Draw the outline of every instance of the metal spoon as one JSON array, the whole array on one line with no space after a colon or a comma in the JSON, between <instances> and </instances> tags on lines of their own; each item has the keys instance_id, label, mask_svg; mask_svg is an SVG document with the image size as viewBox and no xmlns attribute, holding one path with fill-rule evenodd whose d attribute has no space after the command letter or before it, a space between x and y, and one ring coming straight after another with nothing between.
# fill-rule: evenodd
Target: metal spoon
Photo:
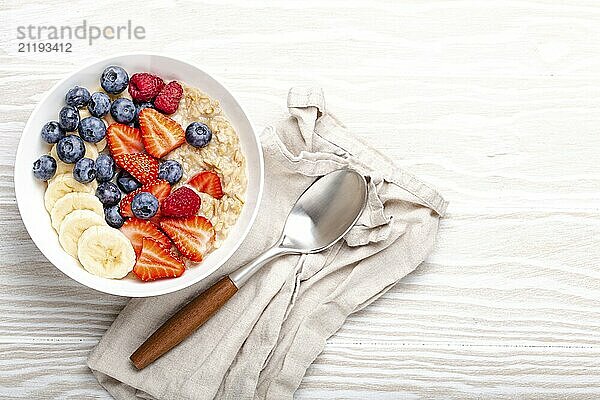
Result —
<instances>
[{"instance_id":1,"label":"metal spoon","mask_svg":"<svg viewBox=\"0 0 600 400\"><path fill-rule=\"evenodd\" d=\"M159 328L131 355L130 359L136 368L142 369L173 348L201 326L243 286L261 267L274 258L287 254L308 254L323 251L339 241L357 221L365 206L367 195L367 180L355 171L342 169L332 172L316 180L298 199L287 218L281 237L274 245L252 261L220 280L182 308Z\"/></svg>"}]
</instances>

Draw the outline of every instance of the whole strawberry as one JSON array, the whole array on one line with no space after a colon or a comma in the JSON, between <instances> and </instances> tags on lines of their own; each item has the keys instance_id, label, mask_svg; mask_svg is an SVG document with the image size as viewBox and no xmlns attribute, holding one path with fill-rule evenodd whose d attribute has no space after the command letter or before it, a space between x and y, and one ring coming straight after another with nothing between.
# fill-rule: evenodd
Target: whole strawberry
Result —
<instances>
[{"instance_id":1,"label":"whole strawberry","mask_svg":"<svg viewBox=\"0 0 600 400\"><path fill-rule=\"evenodd\" d=\"M130 77L128 91L133 99L139 102L145 102L150 101L156 97L164 87L165 85L164 81L159 77L148 73L136 73Z\"/></svg>"},{"instance_id":2,"label":"whole strawberry","mask_svg":"<svg viewBox=\"0 0 600 400\"><path fill-rule=\"evenodd\" d=\"M185 187L180 187L180 188L172 192L169 196L165 198L161 205L162 215L174 217L186 217L196 215L198 212L200 207L201 201L200 197L192 189Z\"/></svg>"},{"instance_id":3,"label":"whole strawberry","mask_svg":"<svg viewBox=\"0 0 600 400\"><path fill-rule=\"evenodd\" d=\"M176 112L179 106L179 103L183 95L183 90L180 84L176 81L172 81L165 85L162 89L158 94L154 102L156 109L166 114L172 114Z\"/></svg>"}]
</instances>

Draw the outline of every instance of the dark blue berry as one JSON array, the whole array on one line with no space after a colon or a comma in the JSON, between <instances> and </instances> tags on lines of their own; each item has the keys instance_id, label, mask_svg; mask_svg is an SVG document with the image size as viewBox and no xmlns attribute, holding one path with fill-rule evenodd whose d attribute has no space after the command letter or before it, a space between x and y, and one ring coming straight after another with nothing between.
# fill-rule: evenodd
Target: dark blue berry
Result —
<instances>
[{"instance_id":1,"label":"dark blue berry","mask_svg":"<svg viewBox=\"0 0 600 400\"><path fill-rule=\"evenodd\" d=\"M61 139L60 139L56 146L57 155L61 161L71 164L75 163L79 160L84 157L86 151L85 146L83 140L79 137L75 135L68 135Z\"/></svg>"},{"instance_id":2,"label":"dark blue berry","mask_svg":"<svg viewBox=\"0 0 600 400\"><path fill-rule=\"evenodd\" d=\"M132 100L124 98L119 98L112 103L110 110L111 115L117 122L127 124L133 121L135 117L136 112L136 108Z\"/></svg>"},{"instance_id":3,"label":"dark blue berry","mask_svg":"<svg viewBox=\"0 0 600 400\"><path fill-rule=\"evenodd\" d=\"M91 97L88 105L88 109L91 115L100 118L106 115L110 110L110 103L111 105L110 99L106 93L100 92L96 92L91 95Z\"/></svg>"},{"instance_id":4,"label":"dark blue berry","mask_svg":"<svg viewBox=\"0 0 600 400\"><path fill-rule=\"evenodd\" d=\"M110 155L104 154L100 154L97 158L95 162L96 174L96 178L98 182L106 182L111 180L115 174L115 163L113 159Z\"/></svg>"},{"instance_id":5,"label":"dark blue berry","mask_svg":"<svg viewBox=\"0 0 600 400\"><path fill-rule=\"evenodd\" d=\"M70 106L65 106L60 110L59 115L59 125L66 131L71 132L76 130L79 124L80 118L78 110L74 107Z\"/></svg>"},{"instance_id":6,"label":"dark blue berry","mask_svg":"<svg viewBox=\"0 0 600 400\"><path fill-rule=\"evenodd\" d=\"M165 180L172 185L178 182L181 178L183 174L183 170L181 164L174 160L167 160L162 162L159 167L158 178Z\"/></svg>"},{"instance_id":7,"label":"dark blue berry","mask_svg":"<svg viewBox=\"0 0 600 400\"><path fill-rule=\"evenodd\" d=\"M205 147L209 143L212 138L212 133L210 129L207 125L200 122L193 122L187 127L185 135L186 137L186 141L191 145L198 148Z\"/></svg>"},{"instance_id":8,"label":"dark blue berry","mask_svg":"<svg viewBox=\"0 0 600 400\"><path fill-rule=\"evenodd\" d=\"M56 143L65 136L65 130L61 127L57 121L51 121L46 123L43 127L41 131L41 136L44 141L50 144Z\"/></svg>"},{"instance_id":9,"label":"dark blue berry","mask_svg":"<svg viewBox=\"0 0 600 400\"><path fill-rule=\"evenodd\" d=\"M92 116L82 119L78 129L80 137L84 140L91 143L96 143L102 140L106 135L106 126L103 120L102 119Z\"/></svg>"},{"instance_id":10,"label":"dark blue berry","mask_svg":"<svg viewBox=\"0 0 600 400\"><path fill-rule=\"evenodd\" d=\"M136 103L135 105L136 111L135 109L135 114L134 123L136 127L139 127L139 113L140 113L142 109L149 108L155 108L153 104L150 102L144 102L140 103Z\"/></svg>"},{"instance_id":11,"label":"dark blue berry","mask_svg":"<svg viewBox=\"0 0 600 400\"><path fill-rule=\"evenodd\" d=\"M134 196L131 206L132 213L138 218L144 219L148 219L152 217L157 213L159 206L159 202L155 196L148 192L142 192Z\"/></svg>"},{"instance_id":12,"label":"dark blue berry","mask_svg":"<svg viewBox=\"0 0 600 400\"><path fill-rule=\"evenodd\" d=\"M67 92L66 97L65 95L66 104L73 107L80 108L85 106L89 103L90 99L90 95L89 91L85 88L79 86L75 86Z\"/></svg>"},{"instance_id":13,"label":"dark blue berry","mask_svg":"<svg viewBox=\"0 0 600 400\"><path fill-rule=\"evenodd\" d=\"M108 206L112 206L118 204L121 198L121 193L118 188L114 183L110 182L103 182L98 185L95 193L96 195L103 205Z\"/></svg>"},{"instance_id":14,"label":"dark blue berry","mask_svg":"<svg viewBox=\"0 0 600 400\"><path fill-rule=\"evenodd\" d=\"M117 184L120 189L125 193L130 193L142 186L142 184L134 178L125 170L121 170L117 176Z\"/></svg>"},{"instance_id":15,"label":"dark blue berry","mask_svg":"<svg viewBox=\"0 0 600 400\"><path fill-rule=\"evenodd\" d=\"M53 177L55 173L57 168L57 164L55 159L48 155L43 155L33 163L33 173L36 178L41 180L46 181Z\"/></svg>"},{"instance_id":16,"label":"dark blue berry","mask_svg":"<svg viewBox=\"0 0 600 400\"><path fill-rule=\"evenodd\" d=\"M125 220L121 214L120 209L118 203L117 205L110 206L104 208L105 220L109 226L113 227L118 229L124 224Z\"/></svg>"},{"instance_id":17,"label":"dark blue berry","mask_svg":"<svg viewBox=\"0 0 600 400\"><path fill-rule=\"evenodd\" d=\"M83 158L75 163L73 171L73 175L74 179L81 183L88 183L92 181L96 178L96 174L95 163L93 159L87 158Z\"/></svg>"},{"instance_id":18,"label":"dark blue berry","mask_svg":"<svg viewBox=\"0 0 600 400\"><path fill-rule=\"evenodd\" d=\"M108 93L113 94L117 94L123 92L127 87L129 81L129 77L127 73L123 68L116 66L108 66L103 72L100 79L100 83L103 89Z\"/></svg>"}]
</instances>

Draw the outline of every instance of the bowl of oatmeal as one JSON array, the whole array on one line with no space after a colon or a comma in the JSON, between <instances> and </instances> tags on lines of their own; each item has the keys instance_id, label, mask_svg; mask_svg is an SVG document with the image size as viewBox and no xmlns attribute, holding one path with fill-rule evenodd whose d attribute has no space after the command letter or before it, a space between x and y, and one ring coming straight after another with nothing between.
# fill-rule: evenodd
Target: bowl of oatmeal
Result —
<instances>
[{"instance_id":1,"label":"bowl of oatmeal","mask_svg":"<svg viewBox=\"0 0 600 400\"><path fill-rule=\"evenodd\" d=\"M259 141L246 114L230 92L213 77L189 63L168 56L149 54L134 54L109 58L93 63L68 76L51 88L31 114L21 137L15 163L15 189L19 211L32 240L51 263L71 278L93 289L112 294L133 297L155 296L182 289L202 280L222 266L240 246L256 217L263 187L263 157Z\"/></svg>"}]
</instances>

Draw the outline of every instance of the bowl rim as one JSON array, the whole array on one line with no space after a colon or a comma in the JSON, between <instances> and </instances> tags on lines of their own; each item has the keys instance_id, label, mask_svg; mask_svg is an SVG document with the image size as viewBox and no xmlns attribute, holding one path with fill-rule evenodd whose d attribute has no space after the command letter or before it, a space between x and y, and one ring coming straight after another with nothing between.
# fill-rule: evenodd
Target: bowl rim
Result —
<instances>
[{"instance_id":1,"label":"bowl rim","mask_svg":"<svg viewBox=\"0 0 600 400\"><path fill-rule=\"evenodd\" d=\"M15 162L13 172L13 180L15 192L15 198L21 219L31 239L42 254L54 267L73 280L86 287L105 293L125 297L133 297L140 298L157 296L175 292L186 288L206 279L219 270L235 253L245 240L256 219L262 201L264 188L264 156L260 138L253 122L236 98L233 91L223 84L218 75L207 72L193 62L166 52L153 52L142 51L138 52L125 52L114 54L108 57L97 58L88 63L82 65L73 72L69 73L49 88L38 102L30 114L21 134L15 155ZM52 261L53 256L48 254L38 242L37 235L32 233L33 226L28 226L23 217L24 211L19 203L19 199L27 194L25 184L18 181L16 171L19 165L18 160L22 158L22 154L25 150L26 146L23 133L31 129L34 117L40 110L51 94L65 82L85 70L97 64L108 63L119 58L132 56L157 57L165 58L188 65L204 73L215 81L230 95L232 100L249 123L252 133L255 137L258 154L259 174L256 204L246 226L236 244L216 263L214 268L209 274L188 280L177 280L178 284L165 288L153 291L148 295L121 289L117 290L109 284L102 284L93 282L89 284L81 281L67 268L61 268Z\"/></svg>"}]
</instances>

